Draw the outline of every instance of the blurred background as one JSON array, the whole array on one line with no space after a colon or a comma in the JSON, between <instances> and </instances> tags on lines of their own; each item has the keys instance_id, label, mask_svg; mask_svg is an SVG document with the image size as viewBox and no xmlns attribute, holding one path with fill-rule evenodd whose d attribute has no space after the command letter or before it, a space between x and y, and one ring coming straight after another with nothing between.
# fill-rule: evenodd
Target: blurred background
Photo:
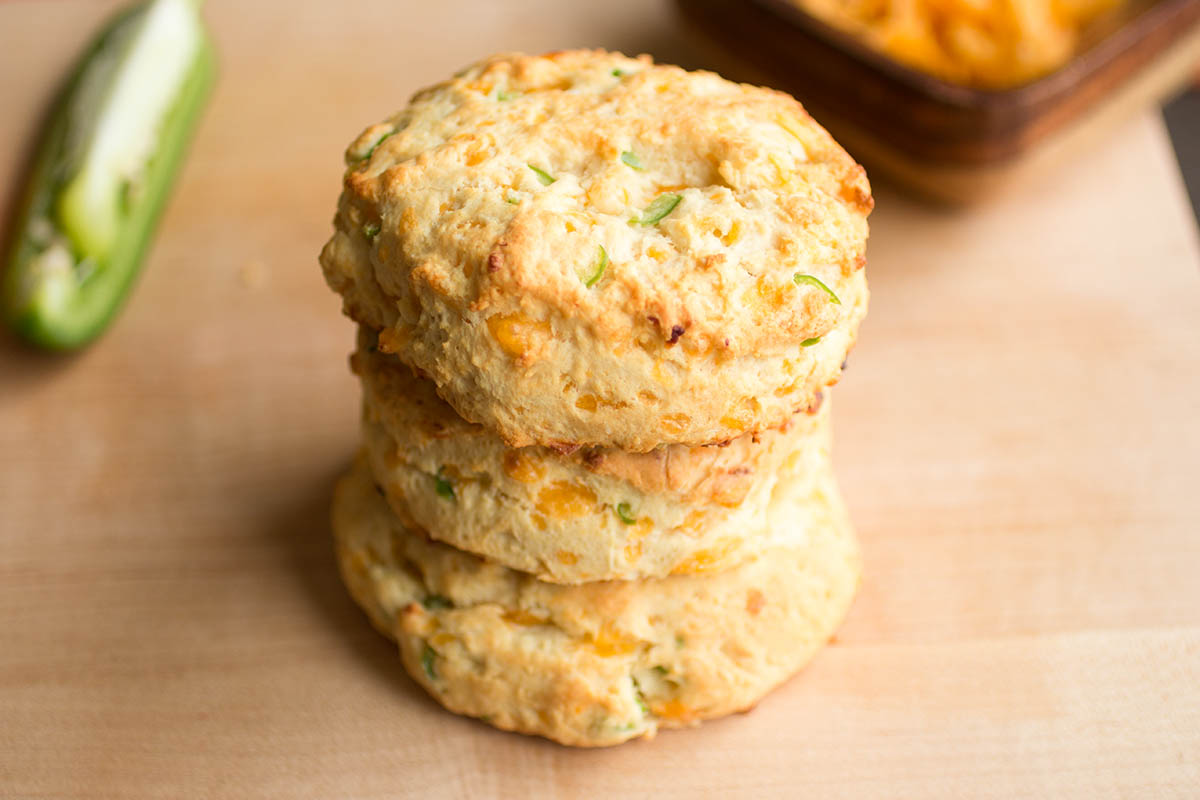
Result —
<instances>
[{"instance_id":1,"label":"blurred background","mask_svg":"<svg viewBox=\"0 0 1200 800\"><path fill-rule=\"evenodd\" d=\"M703 53L732 74L790 89L878 177L887 177L912 193L949 204L971 204L1086 152L1087 145L1120 120L1184 93L1170 108L1169 118L1182 149L1198 137L1188 134L1194 106L1185 93L1195 82L1200 50L1200 7L1190 0L993 0L753 0L744 4L715 0L677 0L684 21L708 46Z\"/></svg>"},{"instance_id":2,"label":"blurred background","mask_svg":"<svg viewBox=\"0 0 1200 800\"><path fill-rule=\"evenodd\" d=\"M1195 81L1200 41L1200 0L613 0L207 1L203 11L218 53L218 78L129 302L99 340L75 354L47 354L0 335L0 797L290 797L589 796L724 797L1195 797L1200 783L1200 492L1200 237L1182 177L1197 195L1199 132L1195 89L1163 104ZM871 310L835 395L837 471L865 550L866 579L844 628L811 667L746 715L607 752L572 753L445 714L401 674L394 648L372 630L340 585L329 543L329 493L359 441L360 396L345 363L355 333L322 278L316 256L330 234L349 141L402 106L413 92L496 50L538 51L606 47L791 90L869 169L876 200L868 251ZM111 0L7 0L0 4L0 185L10 221L55 94L97 27L122 3Z\"/></svg>"},{"instance_id":3,"label":"blurred background","mask_svg":"<svg viewBox=\"0 0 1200 800\"><path fill-rule=\"evenodd\" d=\"M1175 98L1168 101L1164 109L1164 115L1187 188L1192 206L1200 222L1200 77L1197 77L1194 83Z\"/></svg>"}]
</instances>

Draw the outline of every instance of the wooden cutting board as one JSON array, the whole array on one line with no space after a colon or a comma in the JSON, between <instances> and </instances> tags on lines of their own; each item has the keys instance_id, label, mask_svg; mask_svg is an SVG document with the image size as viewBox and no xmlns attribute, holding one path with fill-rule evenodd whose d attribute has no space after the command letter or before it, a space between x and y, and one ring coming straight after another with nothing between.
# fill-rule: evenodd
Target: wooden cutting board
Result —
<instances>
[{"instance_id":1,"label":"wooden cutting board","mask_svg":"<svg viewBox=\"0 0 1200 800\"><path fill-rule=\"evenodd\" d=\"M326 519L331 485L356 448L357 390L344 364L353 333L316 267L339 188L342 149L360 128L399 107L413 90L492 50L604 45L691 63L694 54L665 4L627 0L570 5L550 0L266 4L211 0L206 6L222 55L222 77L139 287L114 329L78 357L49 357L0 343L0 796L7 797L802 797L1200 797L1200 247L1171 153L1156 115L1134 120L1059 171L972 211L948 213L913 204L880 184L870 250L872 311L837 397L838 468L865 547L867 579L843 631L811 667L748 714L604 751L573 751L445 714L403 675L394 652L347 599L335 574ZM74 51L112 3L60 0L0 4L0 176L10 197L39 116Z\"/></svg>"}]
</instances>

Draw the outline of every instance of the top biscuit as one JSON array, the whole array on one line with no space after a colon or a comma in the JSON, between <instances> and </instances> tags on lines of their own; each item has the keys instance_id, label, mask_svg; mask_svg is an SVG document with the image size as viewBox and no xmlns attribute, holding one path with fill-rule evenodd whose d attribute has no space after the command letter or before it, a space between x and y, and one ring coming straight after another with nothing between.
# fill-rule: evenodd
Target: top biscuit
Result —
<instances>
[{"instance_id":1,"label":"top biscuit","mask_svg":"<svg viewBox=\"0 0 1200 800\"><path fill-rule=\"evenodd\" d=\"M427 375L461 416L495 430L511 447L601 445L642 452L664 443L711 444L779 425L836 379L866 309L865 244L872 200L865 173L791 96L600 50L492 57L414 96L407 108L363 132L346 152L348 166L333 235L320 256L325 275L352 318L378 331L379 346Z\"/></svg>"}]
</instances>

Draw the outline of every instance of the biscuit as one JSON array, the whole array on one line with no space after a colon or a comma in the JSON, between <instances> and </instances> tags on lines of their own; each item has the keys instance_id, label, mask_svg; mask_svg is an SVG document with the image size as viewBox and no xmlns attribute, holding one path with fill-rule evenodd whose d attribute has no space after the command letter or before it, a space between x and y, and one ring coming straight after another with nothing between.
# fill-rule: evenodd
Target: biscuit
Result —
<instances>
[{"instance_id":1,"label":"biscuit","mask_svg":"<svg viewBox=\"0 0 1200 800\"><path fill-rule=\"evenodd\" d=\"M748 709L810 660L844 617L860 578L857 546L830 472L818 484L795 493L780 485L772 512L774 524L791 530L786 542L765 548L760 557L722 573L631 582L616 581L567 586L550 584L428 540L404 528L378 492L361 461L335 490L332 515L340 568L351 593L380 631L398 642L404 667L431 695L451 711L477 717L498 728L540 735L568 745L604 746Z\"/></svg>"},{"instance_id":2,"label":"biscuit","mask_svg":"<svg viewBox=\"0 0 1200 800\"><path fill-rule=\"evenodd\" d=\"M320 255L325 276L352 318L377 331L379 347L425 373L460 416L494 430L512 446L599 445L643 453L662 443L704 445L779 426L836 379L867 307L865 245L872 200L865 173L793 98L778 92L601 51L569 51L540 56L497 55L417 94L403 111L368 129L350 147L334 233Z\"/></svg>"},{"instance_id":3,"label":"biscuit","mask_svg":"<svg viewBox=\"0 0 1200 800\"><path fill-rule=\"evenodd\" d=\"M727 569L745 560L772 541L766 506L778 480L811 485L828 465L830 448L829 405L793 416L783 428L744 435L722 446L665 445L640 455L600 447L561 452L538 446L514 449L482 426L466 422L438 397L429 381L419 379L394 356L368 350L369 336L351 360L363 383L363 448L373 473L397 514L410 526L427 531L433 538L551 582L562 583L706 573Z\"/></svg>"}]
</instances>

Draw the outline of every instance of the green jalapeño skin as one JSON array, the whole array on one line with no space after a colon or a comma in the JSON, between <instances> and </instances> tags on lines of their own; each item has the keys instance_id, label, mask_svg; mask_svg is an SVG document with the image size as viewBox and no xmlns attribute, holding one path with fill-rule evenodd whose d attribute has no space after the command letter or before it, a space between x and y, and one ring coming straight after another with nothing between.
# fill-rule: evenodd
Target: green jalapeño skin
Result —
<instances>
[{"instance_id":1,"label":"green jalape\u00f1o skin","mask_svg":"<svg viewBox=\"0 0 1200 800\"><path fill-rule=\"evenodd\" d=\"M56 106L33 167L23 204L12 233L0 295L4 316L17 334L33 344L58 351L81 347L102 332L121 306L132 285L213 82L216 61L195 0L151 0L128 9L111 21L84 53Z\"/></svg>"}]
</instances>

